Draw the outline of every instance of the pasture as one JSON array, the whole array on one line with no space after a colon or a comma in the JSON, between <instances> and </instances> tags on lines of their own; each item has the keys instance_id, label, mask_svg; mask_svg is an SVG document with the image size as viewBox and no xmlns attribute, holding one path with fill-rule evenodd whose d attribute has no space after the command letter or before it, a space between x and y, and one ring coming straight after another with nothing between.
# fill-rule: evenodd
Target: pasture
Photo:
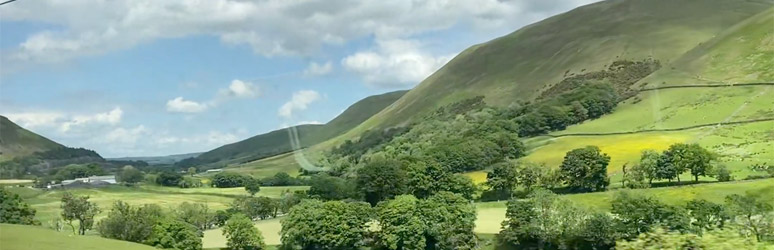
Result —
<instances>
[{"instance_id":1,"label":"pasture","mask_svg":"<svg viewBox=\"0 0 774 250\"><path fill-rule=\"evenodd\" d=\"M46 250L74 249L85 250L102 250L106 249L115 250L152 250L157 248L149 246L131 242L108 239L97 236L88 235L84 236L72 236L54 231L43 227L35 226L0 224L0 249L7 250L25 249Z\"/></svg>"}]
</instances>

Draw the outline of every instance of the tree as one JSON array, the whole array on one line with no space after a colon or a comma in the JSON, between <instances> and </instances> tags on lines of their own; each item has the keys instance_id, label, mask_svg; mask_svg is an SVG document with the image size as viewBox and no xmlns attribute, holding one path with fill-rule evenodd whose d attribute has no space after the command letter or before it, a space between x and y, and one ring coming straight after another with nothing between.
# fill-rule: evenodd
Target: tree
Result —
<instances>
[{"instance_id":1,"label":"tree","mask_svg":"<svg viewBox=\"0 0 774 250\"><path fill-rule=\"evenodd\" d=\"M268 197L240 197L232 202L232 210L241 212L252 219L264 219L268 218L272 216L276 216L276 212L278 209L278 202Z\"/></svg>"},{"instance_id":2,"label":"tree","mask_svg":"<svg viewBox=\"0 0 774 250\"><path fill-rule=\"evenodd\" d=\"M309 182L310 186L308 193L310 197L326 200L340 200L359 197L354 183L342 178L331 176L325 173L323 173L312 176Z\"/></svg>"},{"instance_id":3,"label":"tree","mask_svg":"<svg viewBox=\"0 0 774 250\"><path fill-rule=\"evenodd\" d=\"M504 244L521 248L534 249L574 249L573 242L580 237L584 223L585 213L569 202L546 190L537 189L531 193L527 200L512 199L507 203L506 219L502 224L502 230L498 236L500 241Z\"/></svg>"},{"instance_id":4,"label":"tree","mask_svg":"<svg viewBox=\"0 0 774 250\"><path fill-rule=\"evenodd\" d=\"M521 184L528 192L532 192L533 188L541 184L545 178L548 173L547 167L543 165L539 165L534 163L521 163L518 165L517 178L517 183Z\"/></svg>"},{"instance_id":5,"label":"tree","mask_svg":"<svg viewBox=\"0 0 774 250\"><path fill-rule=\"evenodd\" d=\"M38 225L41 223L35 219L36 210L30 207L29 204L25 203L18 194L15 194L8 191L3 187L0 187L0 223L33 225Z\"/></svg>"},{"instance_id":6,"label":"tree","mask_svg":"<svg viewBox=\"0 0 774 250\"><path fill-rule=\"evenodd\" d=\"M731 229L719 230L711 231L704 235L699 235L665 230L658 228L652 232L640 234L637 238L629 241L622 240L616 243L616 249L622 250L659 249L694 249L717 250L740 249L766 249L766 245L758 242L752 241Z\"/></svg>"},{"instance_id":7,"label":"tree","mask_svg":"<svg viewBox=\"0 0 774 250\"><path fill-rule=\"evenodd\" d=\"M697 144L690 144L687 151L687 156L683 157L686 162L684 163L694 177L695 182L698 182L698 176L704 176L711 175L713 171L711 162L716 158L715 155Z\"/></svg>"},{"instance_id":8,"label":"tree","mask_svg":"<svg viewBox=\"0 0 774 250\"><path fill-rule=\"evenodd\" d=\"M666 227L671 230L685 231L690 228L690 218L686 212L679 207L669 206L654 198L645 196L632 194L628 192L619 192L614 197L613 201L611 202L612 208L611 212L618 218L624 237L631 239L642 233L651 231L654 226L659 225Z\"/></svg>"},{"instance_id":9,"label":"tree","mask_svg":"<svg viewBox=\"0 0 774 250\"><path fill-rule=\"evenodd\" d=\"M365 201L374 206L379 202L383 200L388 199L405 192L405 186L406 175L401 166L401 162L397 160L385 159L376 159L370 161L357 171L357 176L356 183L357 187L363 194Z\"/></svg>"},{"instance_id":10,"label":"tree","mask_svg":"<svg viewBox=\"0 0 774 250\"><path fill-rule=\"evenodd\" d=\"M635 165L632 171L639 173L643 177L647 179L650 186L653 180L659 178L658 173L660 154L653 150L645 150L641 152L641 156L639 164Z\"/></svg>"},{"instance_id":11,"label":"tree","mask_svg":"<svg viewBox=\"0 0 774 250\"><path fill-rule=\"evenodd\" d=\"M230 172L222 172L217 174L213 177L211 181L212 185L216 187L221 188L241 187L245 185L245 183L251 179L251 177L243 175L238 173Z\"/></svg>"},{"instance_id":12,"label":"tree","mask_svg":"<svg viewBox=\"0 0 774 250\"><path fill-rule=\"evenodd\" d=\"M247 177L244 182L244 187L247 192L252 196L253 196L260 191L260 181L256 179L249 177Z\"/></svg>"},{"instance_id":13,"label":"tree","mask_svg":"<svg viewBox=\"0 0 774 250\"><path fill-rule=\"evenodd\" d=\"M468 177L454 174L445 167L435 161L427 159L408 164L407 171L406 192L411 194L418 198L425 198L442 191L447 191L459 194L468 199L472 199L473 194L475 193L476 187Z\"/></svg>"},{"instance_id":14,"label":"tree","mask_svg":"<svg viewBox=\"0 0 774 250\"><path fill-rule=\"evenodd\" d=\"M744 195L733 194L726 197L726 201L727 207L733 218L744 230L755 236L758 242L770 237L774 241L774 231L768 231L774 229L774 219L771 214L774 210L772 199L772 188L768 188L757 192L749 192Z\"/></svg>"},{"instance_id":15,"label":"tree","mask_svg":"<svg viewBox=\"0 0 774 250\"><path fill-rule=\"evenodd\" d=\"M289 212L292 207L300 203L302 199L303 195L294 193L286 192L282 194L282 195L279 202L279 209L281 213L285 214Z\"/></svg>"},{"instance_id":16,"label":"tree","mask_svg":"<svg viewBox=\"0 0 774 250\"><path fill-rule=\"evenodd\" d=\"M165 218L155 225L153 227L151 235L145 242L146 244L160 248L168 249L189 250L202 250L202 242L196 228L192 225L180 220L173 218Z\"/></svg>"},{"instance_id":17,"label":"tree","mask_svg":"<svg viewBox=\"0 0 774 250\"><path fill-rule=\"evenodd\" d=\"M487 185L499 194L504 195L508 197L512 197L513 191L518 185L519 175L518 170L516 165L510 162L503 162L494 165L493 170L487 173Z\"/></svg>"},{"instance_id":18,"label":"tree","mask_svg":"<svg viewBox=\"0 0 774 250\"><path fill-rule=\"evenodd\" d=\"M139 170L131 166L127 165L122 168L117 177L118 177L118 181L128 184L134 184L139 182L143 180L144 178L144 174Z\"/></svg>"},{"instance_id":19,"label":"tree","mask_svg":"<svg viewBox=\"0 0 774 250\"><path fill-rule=\"evenodd\" d=\"M587 147L575 149L568 152L565 157L560 168L564 181L570 188L595 191L604 190L609 184L609 180L607 176L607 166L610 160L608 155L601 152L597 146L588 146Z\"/></svg>"},{"instance_id":20,"label":"tree","mask_svg":"<svg viewBox=\"0 0 774 250\"><path fill-rule=\"evenodd\" d=\"M476 215L474 206L461 195L448 192L440 192L423 200L418 199L411 195L402 195L380 204L377 208L377 219L381 228L377 235L377 244L387 249L474 249L476 245L476 238L473 232Z\"/></svg>"},{"instance_id":21,"label":"tree","mask_svg":"<svg viewBox=\"0 0 774 250\"><path fill-rule=\"evenodd\" d=\"M138 207L134 207L120 200L115 202L113 206L108 214L107 218L100 220L97 224L97 229L102 237L141 243L145 242L151 235L154 227L164 216L160 206L153 204L146 204Z\"/></svg>"},{"instance_id":22,"label":"tree","mask_svg":"<svg viewBox=\"0 0 774 250\"><path fill-rule=\"evenodd\" d=\"M229 249L236 250L256 250L265 248L263 238L259 230L255 227L250 219L243 214L238 213L234 215L227 221L223 230L223 234L227 239L227 245Z\"/></svg>"},{"instance_id":23,"label":"tree","mask_svg":"<svg viewBox=\"0 0 774 250\"><path fill-rule=\"evenodd\" d=\"M702 236L705 230L722 229L730 217L721 204L718 204L701 199L696 199L688 202L686 206L690 215L693 219L691 223L694 227L694 231L700 236Z\"/></svg>"},{"instance_id":24,"label":"tree","mask_svg":"<svg viewBox=\"0 0 774 250\"><path fill-rule=\"evenodd\" d=\"M304 200L299 204L293 207L285 218L280 222L282 226L280 233L283 247L291 249L356 249L364 245L364 240L368 231L368 223L371 219L371 208L367 203L355 202L329 201L325 202L317 200Z\"/></svg>"},{"instance_id":25,"label":"tree","mask_svg":"<svg viewBox=\"0 0 774 250\"><path fill-rule=\"evenodd\" d=\"M661 159L660 166L662 174L661 178L672 180L670 179L676 178L680 183L680 175L685 172L688 168L688 163L691 161L685 157L689 157L689 144L677 143L670 146L667 150L663 152Z\"/></svg>"},{"instance_id":26,"label":"tree","mask_svg":"<svg viewBox=\"0 0 774 250\"><path fill-rule=\"evenodd\" d=\"M176 214L177 218L190 224L196 227L199 231L203 231L212 228L210 227L214 224L215 214L209 210L209 208L206 204L202 203L193 203L183 202L175 209L174 213Z\"/></svg>"},{"instance_id":27,"label":"tree","mask_svg":"<svg viewBox=\"0 0 774 250\"><path fill-rule=\"evenodd\" d=\"M190 167L187 169L187 173L191 176L194 176L197 172L197 168L195 167Z\"/></svg>"},{"instance_id":28,"label":"tree","mask_svg":"<svg viewBox=\"0 0 774 250\"><path fill-rule=\"evenodd\" d=\"M87 232L86 231L91 229L94 223L94 216L98 214L100 210L96 204L89 201L88 202L89 196L74 197L71 193L67 192L63 196L61 200L62 218L67 221L73 230L73 233L76 233L73 221L77 220L79 223L78 234L83 235Z\"/></svg>"},{"instance_id":29,"label":"tree","mask_svg":"<svg viewBox=\"0 0 774 250\"><path fill-rule=\"evenodd\" d=\"M182 175L178 173L170 171L165 171L161 173L160 173L158 177L156 179L156 183L163 186L178 186L179 182L183 179Z\"/></svg>"}]
</instances>

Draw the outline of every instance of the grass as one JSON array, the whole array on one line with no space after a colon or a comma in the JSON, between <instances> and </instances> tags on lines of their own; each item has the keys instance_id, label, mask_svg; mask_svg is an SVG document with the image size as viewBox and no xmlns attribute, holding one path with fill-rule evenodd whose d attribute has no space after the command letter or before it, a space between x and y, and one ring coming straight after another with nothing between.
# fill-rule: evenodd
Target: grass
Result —
<instances>
[{"instance_id":1,"label":"grass","mask_svg":"<svg viewBox=\"0 0 774 250\"><path fill-rule=\"evenodd\" d=\"M722 203L727 195L734 194L743 194L749 191L757 191L765 189L770 190L774 190L774 181L771 179L717 183L712 183L635 190L639 193L655 197L668 204L675 205L682 205L686 202L695 198L704 199L718 203ZM478 216L476 222L475 233L491 234L500 232L501 222L505 219L506 205L505 201L493 202L477 203ZM590 209L605 211L611 210L610 203L617 191L577 194L563 195L563 197L572 201L577 204Z\"/></svg>"},{"instance_id":2,"label":"grass","mask_svg":"<svg viewBox=\"0 0 774 250\"><path fill-rule=\"evenodd\" d=\"M157 248L149 246L131 242L107 239L97 236L74 236L61 233L43 227L35 226L18 225L0 224L0 249L7 250L27 249L44 250L74 249L85 250L101 250L105 249L118 250L152 250Z\"/></svg>"},{"instance_id":3,"label":"grass","mask_svg":"<svg viewBox=\"0 0 774 250\"><path fill-rule=\"evenodd\" d=\"M260 160L226 168L225 170L235 172L251 175L255 177L266 177L275 175L276 173L283 172L290 174L292 176L298 176L301 166L296 161L293 152L262 159Z\"/></svg>"},{"instance_id":4,"label":"grass","mask_svg":"<svg viewBox=\"0 0 774 250\"><path fill-rule=\"evenodd\" d=\"M280 245L280 232L281 228L280 219L282 218L272 218L274 219L263 220L256 222L255 225L263 235L264 241L267 245ZM216 229L208 230L204 232L203 244L203 248L225 248L227 241L226 237L222 234L222 230L220 228Z\"/></svg>"},{"instance_id":5,"label":"grass","mask_svg":"<svg viewBox=\"0 0 774 250\"><path fill-rule=\"evenodd\" d=\"M98 215L97 219L104 218L115 201L121 200L133 205L150 204L156 204L166 209L172 209L184 202L195 203L205 203L212 209L216 210L225 209L229 207L234 198L248 194L243 188L204 188L182 189L170 187L146 186L137 187L111 186L110 187L85 189L81 188L74 189L47 191L25 188L12 188L8 190L20 195L28 203L37 210L37 217L44 225L48 225L50 221L58 217L61 211L60 206L60 200L64 192L70 192L76 195L86 195L102 209L102 213ZM303 190L308 187L262 187L257 196L263 196L278 198L283 191Z\"/></svg>"}]
</instances>

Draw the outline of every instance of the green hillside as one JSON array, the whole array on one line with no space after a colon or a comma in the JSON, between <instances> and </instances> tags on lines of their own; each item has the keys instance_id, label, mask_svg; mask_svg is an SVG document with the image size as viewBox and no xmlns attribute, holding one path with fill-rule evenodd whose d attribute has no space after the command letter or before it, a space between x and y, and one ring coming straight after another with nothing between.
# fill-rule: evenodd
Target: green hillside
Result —
<instances>
[{"instance_id":1,"label":"green hillside","mask_svg":"<svg viewBox=\"0 0 774 250\"><path fill-rule=\"evenodd\" d=\"M528 26L506 36L467 49L408 93L396 103L336 140L325 144L325 149L334 146L346 139L357 137L361 132L377 127L388 127L402 124L444 104L479 95L485 96L487 103L500 106L508 105L518 100L529 100L537 96L540 92L569 74L600 70L613 61L624 59L637 60L652 57L667 65L692 49L738 23L771 7L774 2L765 0L612 0L584 6L571 11Z\"/></svg>"},{"instance_id":2,"label":"green hillside","mask_svg":"<svg viewBox=\"0 0 774 250\"><path fill-rule=\"evenodd\" d=\"M674 143L682 142L697 143L718 153L722 162L730 167L737 177L742 178L750 174L749 166L753 164L774 164L774 84L746 86L742 85L724 85L720 87L681 87L681 85L735 83L762 83L774 81L771 68L774 63L774 7L734 26L715 38L698 46L667 67L661 69L642 81L651 81L650 89L668 85L668 88L645 91L619 105L613 113L554 133L549 136L533 138L527 141L534 150L524 159L547 164L552 167L558 166L567 150L588 145L597 145L612 157L609 172L617 178L623 164L638 162L641 151L647 149L662 150ZM702 83L699 79L711 77L717 80Z\"/></svg>"},{"instance_id":3,"label":"green hillside","mask_svg":"<svg viewBox=\"0 0 774 250\"><path fill-rule=\"evenodd\" d=\"M294 150L291 140L290 132L296 133L300 142L300 147L304 148L332 138L348 131L399 99L407 91L395 91L362 99L349 107L343 113L324 125L301 125L273 131L268 133L255 136L242 141L220 147L200 155L195 159L206 164L223 165L248 162L288 152Z\"/></svg>"},{"instance_id":4,"label":"green hillside","mask_svg":"<svg viewBox=\"0 0 774 250\"><path fill-rule=\"evenodd\" d=\"M107 239L97 236L72 236L39 226L0 224L0 249L5 250L20 250L24 249L47 250L62 250L67 249L90 250L100 250L104 249L121 250L152 250L157 248L149 246L131 242Z\"/></svg>"},{"instance_id":5,"label":"green hillside","mask_svg":"<svg viewBox=\"0 0 774 250\"><path fill-rule=\"evenodd\" d=\"M695 83L700 84L727 84L753 82L774 82L774 31L774 7L737 24L710 40L701 44L676 60L668 66L641 81L651 84L647 87L657 87L667 85L683 85Z\"/></svg>"},{"instance_id":6,"label":"green hillside","mask_svg":"<svg viewBox=\"0 0 774 250\"><path fill-rule=\"evenodd\" d=\"M14 123L4 116L0 116L0 159L9 159L18 156L22 156L29 155L36 152L40 152L63 147L62 145L23 128Z\"/></svg>"}]
</instances>

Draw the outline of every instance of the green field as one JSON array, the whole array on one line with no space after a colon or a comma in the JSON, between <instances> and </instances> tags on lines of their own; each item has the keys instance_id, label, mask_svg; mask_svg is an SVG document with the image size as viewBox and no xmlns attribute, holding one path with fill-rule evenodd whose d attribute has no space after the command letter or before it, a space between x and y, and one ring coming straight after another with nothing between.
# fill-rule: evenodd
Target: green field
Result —
<instances>
[{"instance_id":1,"label":"green field","mask_svg":"<svg viewBox=\"0 0 774 250\"><path fill-rule=\"evenodd\" d=\"M260 230L264 238L264 242L268 245L280 245L280 232L281 228L280 219L282 218L273 218L275 219L262 220L255 223L256 228ZM225 248L227 241L226 237L222 234L222 230L219 228L215 229L204 231L203 244L203 248Z\"/></svg>"},{"instance_id":2,"label":"green field","mask_svg":"<svg viewBox=\"0 0 774 250\"><path fill-rule=\"evenodd\" d=\"M96 218L101 218L105 216L116 200L121 200L133 205L150 204L156 204L169 209L173 208L184 202L195 203L206 203L211 209L218 210L228 208L235 197L249 195L243 188L201 188L183 189L171 187L146 186L136 187L112 186L104 188L55 190L51 191L45 191L29 188L10 188L11 191L18 194L37 211L37 217L45 226L52 220L58 217L60 212L60 199L65 191L78 195L89 195L91 201L95 202L104 211ZM261 191L255 195L279 198L283 191L307 190L307 187L261 187Z\"/></svg>"},{"instance_id":3,"label":"green field","mask_svg":"<svg viewBox=\"0 0 774 250\"><path fill-rule=\"evenodd\" d=\"M0 224L0 250L19 250L23 249L46 250L76 249L81 250L102 250L106 249L115 250L152 250L157 248L149 246L131 242L107 239L97 236L85 235L87 236L73 236L57 232L43 227L35 226Z\"/></svg>"},{"instance_id":4,"label":"green field","mask_svg":"<svg viewBox=\"0 0 774 250\"><path fill-rule=\"evenodd\" d=\"M761 180L699 184L693 185L670 187L645 189L637 190L638 193L655 197L668 204L675 205L682 205L686 202L695 198L705 199L713 202L722 203L727 195L734 194L743 194L748 191L755 191L765 189L770 190L774 193L774 179L763 179ZM505 219L506 203L505 201L495 202L477 203L478 216L476 222L475 233L491 234L500 232L500 223ZM610 211L610 202L617 191L608 191L606 192L590 193L563 195L562 197L570 200L579 205L592 209L604 211Z\"/></svg>"}]
</instances>

